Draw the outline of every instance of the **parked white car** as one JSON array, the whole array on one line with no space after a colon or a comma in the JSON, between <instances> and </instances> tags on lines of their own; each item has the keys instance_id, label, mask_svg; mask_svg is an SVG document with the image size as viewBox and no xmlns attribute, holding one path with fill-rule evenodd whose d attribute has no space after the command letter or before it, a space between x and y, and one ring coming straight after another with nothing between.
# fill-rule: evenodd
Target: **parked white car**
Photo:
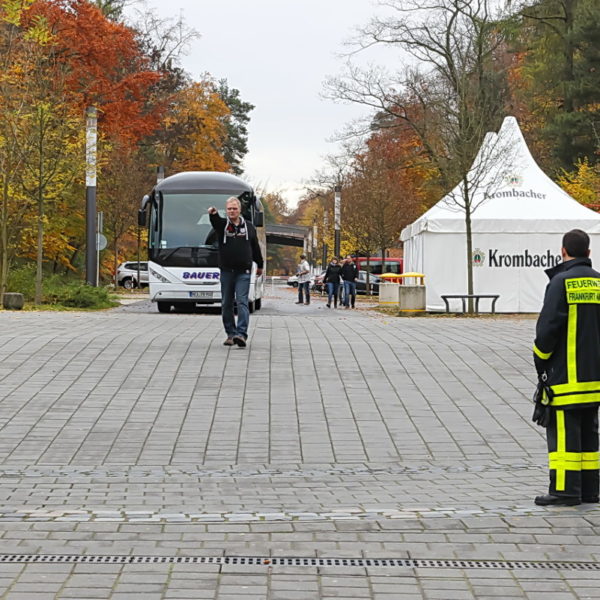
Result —
<instances>
[{"instance_id":1,"label":"parked white car","mask_svg":"<svg viewBox=\"0 0 600 600\"><path fill-rule=\"evenodd\" d=\"M119 265L117 269L117 283L127 289L132 289L138 286L138 262L127 262ZM139 266L140 287L148 286L148 263L145 261L140 261Z\"/></svg>"}]
</instances>

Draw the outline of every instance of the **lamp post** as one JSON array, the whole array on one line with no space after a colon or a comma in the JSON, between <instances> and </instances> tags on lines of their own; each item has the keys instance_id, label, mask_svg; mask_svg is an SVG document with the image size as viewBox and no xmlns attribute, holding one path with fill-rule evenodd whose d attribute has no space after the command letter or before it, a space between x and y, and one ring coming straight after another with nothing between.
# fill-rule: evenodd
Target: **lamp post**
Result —
<instances>
[{"instance_id":1,"label":"lamp post","mask_svg":"<svg viewBox=\"0 0 600 600\"><path fill-rule=\"evenodd\" d=\"M317 247L318 231L316 219L316 216L313 216L312 242L312 252L313 262L316 263L317 261ZM311 262L311 268L313 265Z\"/></svg>"},{"instance_id":2,"label":"lamp post","mask_svg":"<svg viewBox=\"0 0 600 600\"><path fill-rule=\"evenodd\" d=\"M337 185L339 186L335 186L334 215L334 230L335 228L334 236L334 254L339 260L340 254L341 230L341 186Z\"/></svg>"},{"instance_id":3,"label":"lamp post","mask_svg":"<svg viewBox=\"0 0 600 600\"><path fill-rule=\"evenodd\" d=\"M86 280L89 285L98 286L97 234L96 229L96 187L97 183L96 176L97 128L97 109L89 106L86 110Z\"/></svg>"},{"instance_id":4,"label":"lamp post","mask_svg":"<svg viewBox=\"0 0 600 600\"><path fill-rule=\"evenodd\" d=\"M322 268L324 271L327 267L328 251L326 237L328 229L328 218L327 207L324 202L323 208L324 206L323 219L323 237L322 260Z\"/></svg>"}]
</instances>

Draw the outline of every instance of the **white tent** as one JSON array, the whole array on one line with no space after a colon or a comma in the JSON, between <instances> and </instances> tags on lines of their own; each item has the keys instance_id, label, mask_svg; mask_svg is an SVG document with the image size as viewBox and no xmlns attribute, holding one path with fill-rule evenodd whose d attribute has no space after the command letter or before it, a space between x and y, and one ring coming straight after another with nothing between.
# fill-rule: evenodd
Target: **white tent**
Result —
<instances>
[{"instance_id":1,"label":"white tent","mask_svg":"<svg viewBox=\"0 0 600 600\"><path fill-rule=\"evenodd\" d=\"M578 203L550 179L537 165L530 153L515 118L507 117L497 135L493 133L487 135L468 175L475 190L472 196L472 225L474 294L500 294L496 307L497 312L537 312L541 307L544 290L548 280L543 270L560 262L561 236L570 229L579 228L590 234L593 260L595 248L599 249L597 259L600 264L600 215ZM459 206L464 195L460 185L400 233L404 246L404 270L425 273L427 310L441 310L445 308L441 294L467 294L465 212ZM480 310L487 310L488 303L481 301Z\"/></svg>"}]
</instances>

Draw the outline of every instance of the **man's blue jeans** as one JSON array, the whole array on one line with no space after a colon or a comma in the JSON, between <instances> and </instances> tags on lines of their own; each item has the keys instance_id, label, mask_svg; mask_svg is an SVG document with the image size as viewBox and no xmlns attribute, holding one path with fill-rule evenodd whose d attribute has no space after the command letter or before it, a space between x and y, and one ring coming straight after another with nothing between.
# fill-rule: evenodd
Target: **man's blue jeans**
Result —
<instances>
[{"instance_id":1,"label":"man's blue jeans","mask_svg":"<svg viewBox=\"0 0 600 600\"><path fill-rule=\"evenodd\" d=\"M298 302L300 303L305 302L303 303L310 304L310 282L303 282L298 284ZM304 300L303 298L304 295Z\"/></svg>"},{"instance_id":2,"label":"man's blue jeans","mask_svg":"<svg viewBox=\"0 0 600 600\"><path fill-rule=\"evenodd\" d=\"M344 306L348 307L351 304L353 308L355 304L356 292L356 283L354 282L343 280L344 290Z\"/></svg>"},{"instance_id":3,"label":"man's blue jeans","mask_svg":"<svg viewBox=\"0 0 600 600\"><path fill-rule=\"evenodd\" d=\"M222 319L225 330L228 337L241 336L246 340L249 321L248 297L251 277L250 273L232 271L230 270L221 270L220 279L221 284L222 306ZM237 306L237 326L236 323L234 313L234 299Z\"/></svg>"}]
</instances>

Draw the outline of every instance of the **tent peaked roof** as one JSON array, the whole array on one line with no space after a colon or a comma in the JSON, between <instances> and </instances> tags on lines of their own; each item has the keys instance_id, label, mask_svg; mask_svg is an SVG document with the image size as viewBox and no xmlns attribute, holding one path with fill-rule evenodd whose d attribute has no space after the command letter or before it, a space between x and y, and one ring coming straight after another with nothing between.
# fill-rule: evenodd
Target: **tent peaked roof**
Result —
<instances>
[{"instance_id":1,"label":"tent peaked roof","mask_svg":"<svg viewBox=\"0 0 600 600\"><path fill-rule=\"evenodd\" d=\"M556 184L541 170L530 153L516 119L510 116L505 118L498 134L491 132L487 134L469 172L472 213L472 232L477 233L531 233L540 232L563 233L573 228L581 228L590 233L600 233L600 215L577 202ZM465 232L464 187L460 184L413 223L402 231L401 240L407 240L423 231L442 232Z\"/></svg>"}]
</instances>

